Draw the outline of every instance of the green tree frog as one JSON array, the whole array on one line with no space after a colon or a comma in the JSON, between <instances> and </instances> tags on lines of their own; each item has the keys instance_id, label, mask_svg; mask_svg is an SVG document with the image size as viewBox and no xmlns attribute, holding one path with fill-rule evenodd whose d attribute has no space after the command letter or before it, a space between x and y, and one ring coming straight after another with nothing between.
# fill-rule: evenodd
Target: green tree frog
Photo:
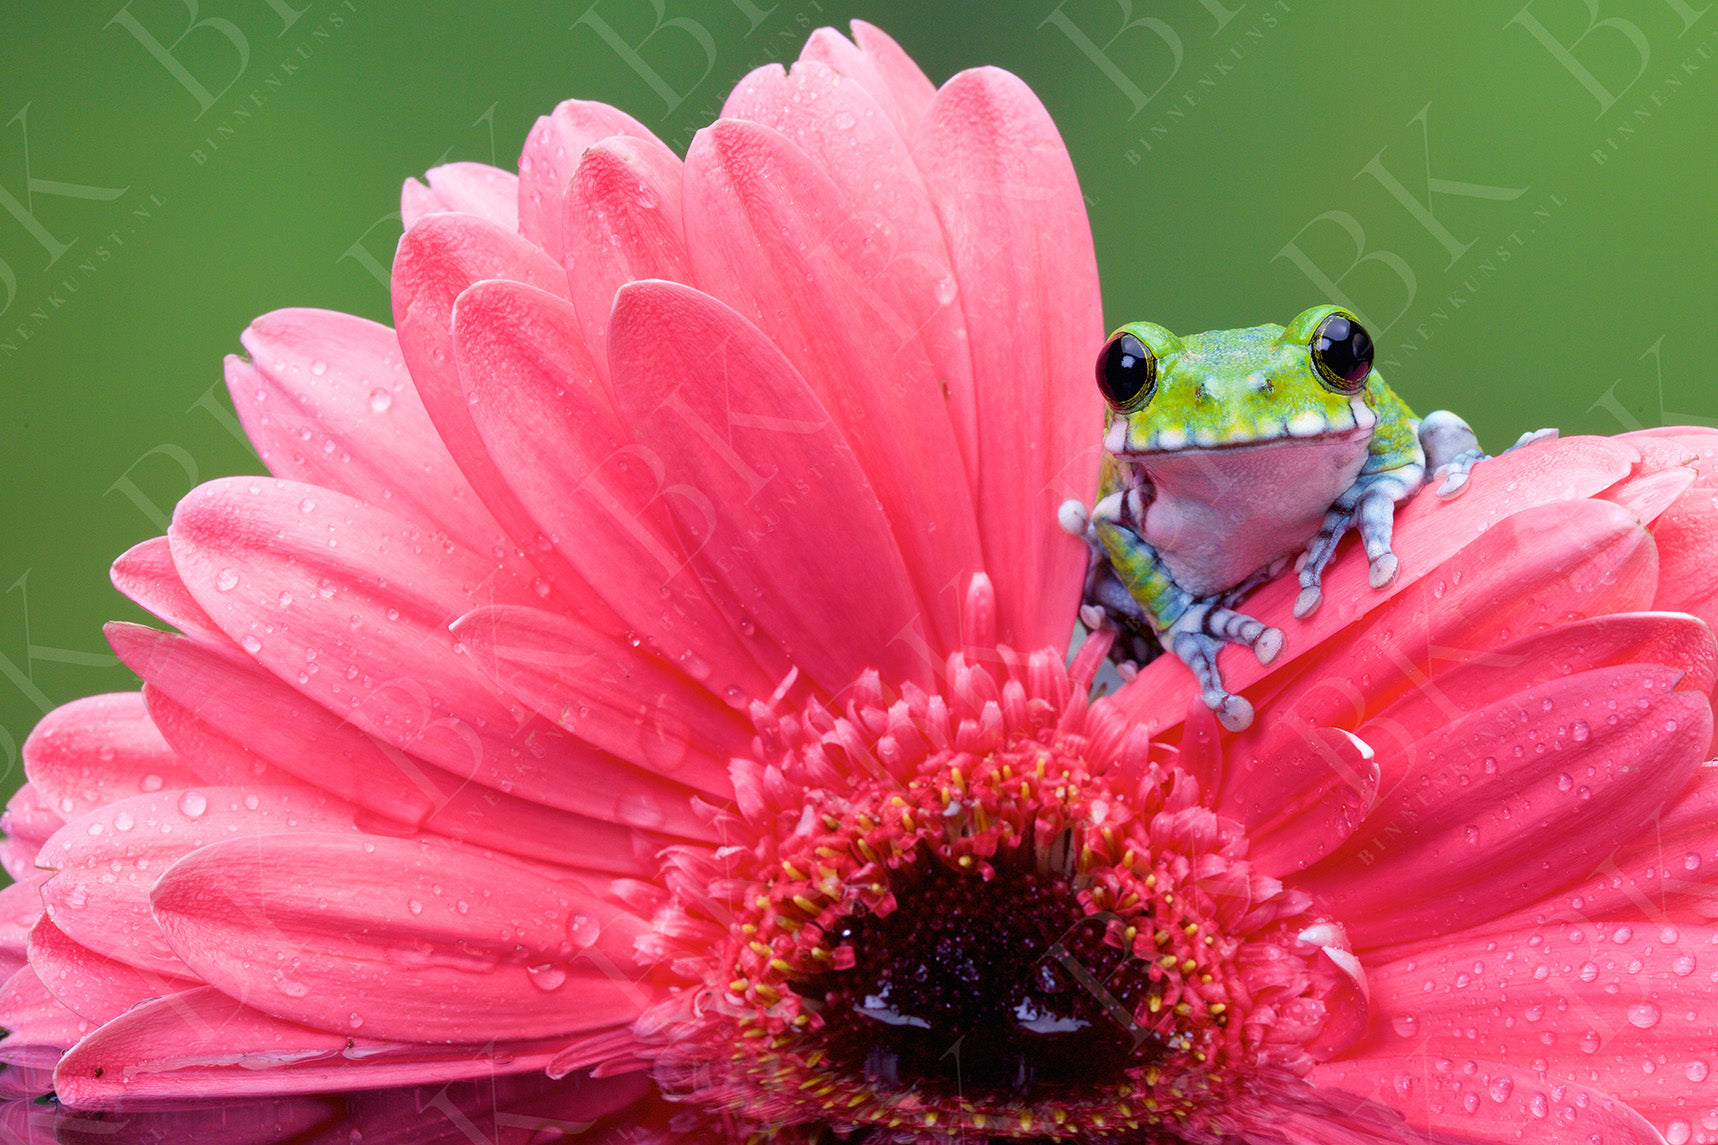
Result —
<instances>
[{"instance_id":1,"label":"green tree frog","mask_svg":"<svg viewBox=\"0 0 1718 1145\"><path fill-rule=\"evenodd\" d=\"M1236 609L1245 594L1280 572L1297 552L1300 589L1293 615L1304 619L1321 603L1321 577L1348 528L1357 527L1374 589L1384 589L1398 572L1391 544L1394 509L1430 479L1442 479L1437 495L1450 498L1465 489L1473 464L1485 458L1468 423L1446 410L1419 419L1373 368L1373 341L1354 315L1324 304L1307 310L1289 323L1179 337L1150 322L1128 323L1109 337L1097 359L1097 383L1107 403L1100 490L1090 511L1078 499L1063 503L1059 517L1064 529L1086 540L1092 551L1081 618L1088 628L1116 628L1115 657L1126 674L1165 647L1191 669L1205 702L1230 731L1249 727L1254 712L1245 698L1227 692L1215 661L1224 644L1241 643L1267 664L1282 650L1283 633ZM1517 446L1557 433L1542 429L1522 436Z\"/></svg>"}]
</instances>

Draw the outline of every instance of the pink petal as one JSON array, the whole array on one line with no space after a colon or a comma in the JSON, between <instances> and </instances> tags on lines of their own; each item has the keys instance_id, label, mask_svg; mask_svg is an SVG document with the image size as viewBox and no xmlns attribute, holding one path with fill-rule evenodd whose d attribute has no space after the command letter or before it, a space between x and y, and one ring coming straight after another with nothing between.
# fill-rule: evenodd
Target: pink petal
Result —
<instances>
[{"instance_id":1,"label":"pink petal","mask_svg":"<svg viewBox=\"0 0 1718 1145\"><path fill-rule=\"evenodd\" d=\"M372 739L269 676L211 655L208 650L151 630L109 625L110 635L124 660L156 683L144 687L152 715L167 737L210 783L308 783L353 803L364 812L384 817L388 822L365 821L384 834L409 825L525 857L618 874L644 875L656 870L655 855L672 837L587 818L469 783L429 763ZM196 710L170 699L162 688L171 688Z\"/></svg>"},{"instance_id":2,"label":"pink petal","mask_svg":"<svg viewBox=\"0 0 1718 1145\"><path fill-rule=\"evenodd\" d=\"M1628 511L1604 501L1549 504L1517 515L1486 532L1409 591L1395 597L1302 662L1300 673L1265 681L1254 694L1259 707L1267 704L1276 717L1236 737L1235 751L1266 754L1272 741L1296 736L1299 726L1353 726L1379 752L1386 790L1401 780L1402 752L1413 740L1462 715L1524 688L1534 668L1502 672L1520 661L1494 659L1491 652L1513 635L1590 616L1645 607L1655 580L1656 549ZM1454 695L1442 691L1442 677L1452 671ZM1561 673L1547 670L1534 679L1551 679ZM1400 698L1405 705L1398 716L1391 706Z\"/></svg>"},{"instance_id":3,"label":"pink petal","mask_svg":"<svg viewBox=\"0 0 1718 1145\"><path fill-rule=\"evenodd\" d=\"M876 27L860 20L851 21L853 42L831 28L819 28L812 33L800 55L800 60L816 60L860 84L888 115L896 130L906 139L911 139L936 95L935 87L909 55L889 36Z\"/></svg>"},{"instance_id":4,"label":"pink petal","mask_svg":"<svg viewBox=\"0 0 1718 1145\"><path fill-rule=\"evenodd\" d=\"M403 181L401 192L401 216L403 228L408 230L426 215L446 211L447 207L429 187L414 177L409 177Z\"/></svg>"},{"instance_id":5,"label":"pink petal","mask_svg":"<svg viewBox=\"0 0 1718 1145\"><path fill-rule=\"evenodd\" d=\"M33 1068L51 1068L65 1050L95 1028L95 1024L83 1019L51 996L31 968L26 966L12 975L0 989L0 1025L6 1032L0 1043L0 1061Z\"/></svg>"},{"instance_id":6,"label":"pink petal","mask_svg":"<svg viewBox=\"0 0 1718 1145\"><path fill-rule=\"evenodd\" d=\"M9 964L14 962L20 965L27 960L27 945L29 933L45 912L40 889L52 872L32 868L19 874L18 881L0 890L0 953Z\"/></svg>"},{"instance_id":7,"label":"pink petal","mask_svg":"<svg viewBox=\"0 0 1718 1145\"><path fill-rule=\"evenodd\" d=\"M141 1001L198 987L201 981L164 975L103 956L77 943L44 916L31 931L29 942L30 962L43 986L63 1005L96 1026L114 1018Z\"/></svg>"},{"instance_id":8,"label":"pink petal","mask_svg":"<svg viewBox=\"0 0 1718 1145\"><path fill-rule=\"evenodd\" d=\"M474 427L457 374L452 341L452 312L460 292L477 280L499 278L525 282L566 298L566 278L560 266L523 238L472 216L451 213L427 217L405 234L396 253L391 279L392 305L401 350L425 410L463 475L515 543L529 550L531 561L575 603L583 589L547 544L539 544L538 530L495 468Z\"/></svg>"},{"instance_id":9,"label":"pink petal","mask_svg":"<svg viewBox=\"0 0 1718 1145\"><path fill-rule=\"evenodd\" d=\"M327 1092L420 1082L432 1083L539 1069L553 1055L553 1046L533 1043L445 1046L396 1045L365 1035L324 1032L278 1020L244 1005L210 986L144 1003L100 1028L66 1055L55 1075L55 1087L62 1102L81 1108L149 1108L197 1098Z\"/></svg>"},{"instance_id":10,"label":"pink petal","mask_svg":"<svg viewBox=\"0 0 1718 1145\"><path fill-rule=\"evenodd\" d=\"M1416 686L1408 689L1359 729L1363 739L1372 736L1382 745L1391 745L1476 710L1502 696L1588 669L1629 663L1665 665L1687 673L1674 689L1711 693L1718 673L1718 648L1709 629L1692 617L1674 613L1628 613L1601 616L1565 624L1521 637L1452 667L1432 664Z\"/></svg>"},{"instance_id":11,"label":"pink petal","mask_svg":"<svg viewBox=\"0 0 1718 1145\"><path fill-rule=\"evenodd\" d=\"M776 681L760 672L743 642L710 600L706 586L695 576L676 533L669 506L682 492L664 488L659 460L632 441L583 348L573 308L564 301L519 283L479 282L462 295L456 308L456 348L470 409L488 450L502 463L507 480L548 537L553 538L573 566L622 620L608 634L638 642L678 665L719 695L734 687L750 695L769 695Z\"/></svg>"},{"instance_id":12,"label":"pink petal","mask_svg":"<svg viewBox=\"0 0 1718 1145\"><path fill-rule=\"evenodd\" d=\"M0 816L0 831L4 831L6 838L0 842L0 857L4 858L6 871L15 880L25 880L33 869L34 856L44 842L64 824L64 818L44 803L41 794L27 780L8 800L4 814Z\"/></svg>"},{"instance_id":13,"label":"pink petal","mask_svg":"<svg viewBox=\"0 0 1718 1145\"><path fill-rule=\"evenodd\" d=\"M482 163L462 161L431 168L426 173L427 182L444 210L474 214L508 231L518 231L518 177L514 173ZM404 224L408 229L416 219Z\"/></svg>"},{"instance_id":14,"label":"pink petal","mask_svg":"<svg viewBox=\"0 0 1718 1145\"><path fill-rule=\"evenodd\" d=\"M153 722L203 785L230 786L252 783L292 786L302 781L272 765L248 747L198 717L195 711L173 699L161 686L146 681L142 693ZM207 647L199 644L178 645L171 636L140 626L111 622L103 630L122 662L147 666L150 673L169 686L190 681L176 677L174 670L158 666L163 662L172 662L175 669L187 666L177 662L178 649L182 647L208 653ZM232 684L223 674L216 685L225 693ZM206 696L199 694L188 697L199 705ZM294 710L299 713L311 706L306 704ZM218 663L238 663L229 659ZM204 677L199 683L212 682Z\"/></svg>"},{"instance_id":15,"label":"pink petal","mask_svg":"<svg viewBox=\"0 0 1718 1145\"><path fill-rule=\"evenodd\" d=\"M1444 1145L1508 1145L1525 1140L1540 1145L1661 1145L1662 1139L1648 1121L1602 1087L1588 1088L1528 1066L1484 1059L1473 1047L1463 1047L1453 1056L1420 1052L1409 1046L1402 1053L1330 1062L1314 1067L1311 1077L1321 1088L1364 1095L1397 1109L1418 1132L1384 1140ZM1305 1141L1319 1142L1316 1132Z\"/></svg>"},{"instance_id":16,"label":"pink petal","mask_svg":"<svg viewBox=\"0 0 1718 1145\"><path fill-rule=\"evenodd\" d=\"M1231 758L1226 765L1223 788L1213 807L1246 827L1250 843L1249 857L1260 870L1279 877L1302 869L1334 850L1352 834L1371 808L1378 792L1379 772L1370 750L1350 734L1333 728L1304 728L1296 739L1283 743L1267 758Z\"/></svg>"},{"instance_id":17,"label":"pink petal","mask_svg":"<svg viewBox=\"0 0 1718 1145\"><path fill-rule=\"evenodd\" d=\"M682 162L671 150L653 138L614 137L592 144L581 156L566 195L563 257L585 347L592 347L595 372L606 388L610 382L606 355L600 352L607 343L607 328L616 290L627 281L656 278L690 284L691 272L682 222Z\"/></svg>"},{"instance_id":18,"label":"pink petal","mask_svg":"<svg viewBox=\"0 0 1718 1145\"><path fill-rule=\"evenodd\" d=\"M1704 481L1698 481L1652 523L1652 530L1661 550L1660 588L1653 607L1692 613L1711 625L1718 625L1718 491Z\"/></svg>"},{"instance_id":19,"label":"pink petal","mask_svg":"<svg viewBox=\"0 0 1718 1145\"><path fill-rule=\"evenodd\" d=\"M175 559L189 589L215 620L267 669L375 738L485 786L605 820L706 838L708 825L692 817L683 788L631 768L503 702L457 650L447 626L478 600L509 600L514 590L483 560L378 508L325 490L283 482L236 478L204 484L180 502L171 532Z\"/></svg>"},{"instance_id":20,"label":"pink petal","mask_svg":"<svg viewBox=\"0 0 1718 1145\"><path fill-rule=\"evenodd\" d=\"M1443 934L1492 919L1571 883L1638 834L1665 803L1687 787L1710 739L1713 721L1706 695L1671 691L1681 673L1656 665L1627 665L1585 672L1541 684L1438 728L1411 747L1402 779L1338 852L1286 882L1312 894L1346 925L1357 950Z\"/></svg>"},{"instance_id":21,"label":"pink petal","mask_svg":"<svg viewBox=\"0 0 1718 1145\"><path fill-rule=\"evenodd\" d=\"M701 577L721 586L717 599L737 603L745 611L728 619L742 635L775 641L782 660L796 664L833 695L871 667L893 680L928 680L930 664L908 641L917 612L902 559L870 485L837 425L797 372L759 331L722 303L690 288L662 282L634 283L620 290L610 331L610 359L624 415L643 443L659 456L668 481L687 492L672 505Z\"/></svg>"},{"instance_id":22,"label":"pink petal","mask_svg":"<svg viewBox=\"0 0 1718 1145\"><path fill-rule=\"evenodd\" d=\"M686 228L696 279L709 293L733 305L773 341L835 419L881 502L910 573L933 646L940 654L957 647L960 592L982 563L969 487L938 376L915 324L926 309L906 298L887 254L894 243L879 219L861 212L811 159L779 133L755 123L723 120L699 133L688 154L685 175Z\"/></svg>"},{"instance_id":23,"label":"pink petal","mask_svg":"<svg viewBox=\"0 0 1718 1145\"><path fill-rule=\"evenodd\" d=\"M212 985L274 1016L339 1033L361 1028L370 1036L419 1042L478 1042L493 1038L547 1037L629 1024L655 999L652 988L634 983L633 942L650 927L568 883L552 881L524 866L442 840L328 835L301 830L289 835L208 846L179 861L162 877L153 894L154 913L173 948Z\"/></svg>"},{"instance_id":24,"label":"pink petal","mask_svg":"<svg viewBox=\"0 0 1718 1145\"><path fill-rule=\"evenodd\" d=\"M1711 826L1718 821L1718 762L1701 766L1692 785L1653 819L1652 828L1617 851L1582 880L1558 892L1555 896L1489 925L1487 931L1534 926L1548 918L1638 919L1646 903L1652 920L1674 924L1709 925L1718 920L1718 894L1711 885L1718 876L1718 843Z\"/></svg>"},{"instance_id":25,"label":"pink petal","mask_svg":"<svg viewBox=\"0 0 1718 1145\"><path fill-rule=\"evenodd\" d=\"M753 733L750 723L674 669L620 639L604 636L573 620L542 611L515 606L494 606L470 612L453 626L459 649L497 686L584 741L657 774L674 777L708 790L728 786L728 760L748 751Z\"/></svg>"},{"instance_id":26,"label":"pink petal","mask_svg":"<svg viewBox=\"0 0 1718 1145\"><path fill-rule=\"evenodd\" d=\"M501 554L511 548L494 517L485 508L451 456L425 411L392 329L367 320L330 311L301 309L276 311L255 319L241 338L254 364L228 358L228 387L245 430L269 470L278 477L318 485L388 507L393 512L445 532L475 552Z\"/></svg>"},{"instance_id":27,"label":"pink petal","mask_svg":"<svg viewBox=\"0 0 1718 1145\"><path fill-rule=\"evenodd\" d=\"M110 570L111 581L119 591L147 611L183 632L206 642L231 645L230 641L208 617L186 589L173 563L167 538L161 535L140 543L119 557Z\"/></svg>"},{"instance_id":28,"label":"pink petal","mask_svg":"<svg viewBox=\"0 0 1718 1145\"><path fill-rule=\"evenodd\" d=\"M178 758L152 722L139 692L126 692L87 697L59 707L41 719L21 749L28 777L43 801L65 819L135 794L193 785L199 777Z\"/></svg>"},{"instance_id":29,"label":"pink petal","mask_svg":"<svg viewBox=\"0 0 1718 1145\"><path fill-rule=\"evenodd\" d=\"M100 954L167 976L194 977L163 939L149 908L149 891L170 864L206 843L230 838L248 846L260 835L299 830L352 830L351 809L307 788L230 787L195 788L136 797L110 804L71 821L43 847L38 862L55 873L41 888L47 917L71 939Z\"/></svg>"},{"instance_id":30,"label":"pink petal","mask_svg":"<svg viewBox=\"0 0 1718 1145\"><path fill-rule=\"evenodd\" d=\"M649 129L628 115L608 105L592 101L570 100L560 103L549 116L540 117L530 131L519 160L518 230L524 237L541 248L558 265L562 260L563 203L577 164L585 150L599 140L618 135L655 139Z\"/></svg>"},{"instance_id":31,"label":"pink petal","mask_svg":"<svg viewBox=\"0 0 1718 1145\"><path fill-rule=\"evenodd\" d=\"M1629 509L1641 523L1650 525L1694 484L1697 476L1691 469L1680 468L1663 470L1646 475L1630 478L1602 494L1605 499L1614 501Z\"/></svg>"},{"instance_id":32,"label":"pink petal","mask_svg":"<svg viewBox=\"0 0 1718 1145\"><path fill-rule=\"evenodd\" d=\"M758 68L740 82L724 104L723 116L753 121L781 132L819 166L847 202L863 205L854 213L876 228L888 262L888 273L897 281L902 320L916 333L948 403L948 413L969 481L976 479L978 449L972 359L949 251L927 188L904 138L866 90L821 62L802 60L788 74L777 64ZM822 30L836 40L847 43L829 29Z\"/></svg>"},{"instance_id":33,"label":"pink petal","mask_svg":"<svg viewBox=\"0 0 1718 1145\"><path fill-rule=\"evenodd\" d=\"M420 826L437 804L435 789L413 781L408 761L390 757L374 740L247 660L228 655L190 640L138 626L110 624L110 640L121 659L178 708L175 734L191 733L205 758L213 740L220 740L228 752L241 751L289 782L304 782L409 827ZM220 769L238 772L235 782L264 782L248 768Z\"/></svg>"},{"instance_id":34,"label":"pink petal","mask_svg":"<svg viewBox=\"0 0 1718 1145\"><path fill-rule=\"evenodd\" d=\"M1718 995L1710 970L1718 964L1718 929L1664 925L1639 918L1627 923L1600 923L1578 918L1556 920L1528 929L1459 941L1372 969L1369 976L1380 1019L1355 1068L1376 1068L1375 1058L1411 1054L1440 1058L1536 1061L1552 1075L1575 1078L1629 1105L1664 1128L1673 1119L1718 1106L1718 1074L1712 1071Z\"/></svg>"},{"instance_id":35,"label":"pink petal","mask_svg":"<svg viewBox=\"0 0 1718 1145\"><path fill-rule=\"evenodd\" d=\"M1392 698L1422 678L1431 646L1458 661L1540 624L1647 607L1642 597L1655 583L1656 552L1632 514L1613 503L1573 500L1602 490L1628 471L1634 451L1609 439L1571 437L1488 460L1462 498L1443 503L1426 489L1398 512L1394 546L1402 564L1396 580L1380 591L1367 585L1367 564L1355 548L1344 547L1325 575L1324 605L1304 621L1291 616L1299 582L1287 575L1266 584L1243 602L1243 611L1285 631L1284 651L1266 668L1246 649L1225 650L1219 662L1231 690L1248 689L1256 708L1269 701L1273 711L1295 710L1311 726L1356 726L1373 712L1355 709L1354 688L1331 688L1330 675L1366 680L1366 694ZM1113 699L1119 710L1157 732L1181 720L1192 681L1184 666L1167 656L1151 663ZM1553 454L1536 462L1517 460L1540 449Z\"/></svg>"},{"instance_id":36,"label":"pink petal","mask_svg":"<svg viewBox=\"0 0 1718 1145\"><path fill-rule=\"evenodd\" d=\"M1029 88L1007 72L988 67L960 73L939 90L912 142L947 239L971 342L979 450L975 488L987 569L996 583L1002 632L1025 647L1066 646L1086 564L1086 551L1055 526L1057 507L1068 497L1090 500L1096 487L1102 403L1089 374L1104 333L1095 257L1079 183L1056 127Z\"/></svg>"}]
</instances>

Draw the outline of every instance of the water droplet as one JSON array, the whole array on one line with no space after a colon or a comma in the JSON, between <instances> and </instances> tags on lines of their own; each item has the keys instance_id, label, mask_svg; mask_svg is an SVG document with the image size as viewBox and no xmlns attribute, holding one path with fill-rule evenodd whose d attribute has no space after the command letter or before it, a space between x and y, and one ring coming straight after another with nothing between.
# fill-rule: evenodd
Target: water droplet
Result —
<instances>
[{"instance_id":1,"label":"water droplet","mask_svg":"<svg viewBox=\"0 0 1718 1145\"><path fill-rule=\"evenodd\" d=\"M363 1024L364 1020L361 1015L356 1012L351 1012L348 1017L348 1025L354 1029L360 1028Z\"/></svg>"},{"instance_id":2,"label":"water droplet","mask_svg":"<svg viewBox=\"0 0 1718 1145\"><path fill-rule=\"evenodd\" d=\"M391 406L393 399L392 392L385 388L376 388L370 393L368 401L370 409L376 413L386 412Z\"/></svg>"},{"instance_id":3,"label":"water droplet","mask_svg":"<svg viewBox=\"0 0 1718 1145\"><path fill-rule=\"evenodd\" d=\"M421 915L424 908L422 902L416 899L410 899L407 904L409 912L413 915Z\"/></svg>"},{"instance_id":4,"label":"water droplet","mask_svg":"<svg viewBox=\"0 0 1718 1145\"><path fill-rule=\"evenodd\" d=\"M1488 1088L1489 1095L1493 1101L1501 1104L1509 1098L1513 1088L1513 1080L1506 1076L1501 1076L1492 1080Z\"/></svg>"},{"instance_id":5,"label":"water droplet","mask_svg":"<svg viewBox=\"0 0 1718 1145\"><path fill-rule=\"evenodd\" d=\"M120 811L115 817L113 824L117 831L124 832L132 830L135 825L135 818L128 812L124 811Z\"/></svg>"},{"instance_id":6,"label":"water droplet","mask_svg":"<svg viewBox=\"0 0 1718 1145\"><path fill-rule=\"evenodd\" d=\"M567 925L568 937L579 950L587 949L595 943L600 935L601 925L595 918L581 914L574 914L569 919Z\"/></svg>"},{"instance_id":7,"label":"water droplet","mask_svg":"<svg viewBox=\"0 0 1718 1145\"><path fill-rule=\"evenodd\" d=\"M241 639L241 645L245 651L253 655L260 653L262 646L262 642L255 635L247 634Z\"/></svg>"},{"instance_id":8,"label":"water droplet","mask_svg":"<svg viewBox=\"0 0 1718 1145\"><path fill-rule=\"evenodd\" d=\"M206 812L208 804L206 797L198 791L192 790L186 790L177 801L178 810L188 818L195 819L200 817Z\"/></svg>"},{"instance_id":9,"label":"water droplet","mask_svg":"<svg viewBox=\"0 0 1718 1145\"><path fill-rule=\"evenodd\" d=\"M1627 1011L1627 1019L1631 1025L1643 1030L1652 1028L1658 1024L1662 1017L1662 1009L1655 1003L1648 1001L1631 1004Z\"/></svg>"},{"instance_id":10,"label":"water droplet","mask_svg":"<svg viewBox=\"0 0 1718 1145\"><path fill-rule=\"evenodd\" d=\"M1397 1035L1406 1038L1413 1038L1417 1032L1417 1018L1410 1014L1400 1014L1392 1017L1392 1026Z\"/></svg>"},{"instance_id":11,"label":"water droplet","mask_svg":"<svg viewBox=\"0 0 1718 1145\"><path fill-rule=\"evenodd\" d=\"M289 997L298 998L306 996L310 991L310 987L304 983L277 975L274 980L274 987L281 993Z\"/></svg>"},{"instance_id":12,"label":"water droplet","mask_svg":"<svg viewBox=\"0 0 1718 1145\"><path fill-rule=\"evenodd\" d=\"M1692 1127L1690 1123L1681 1119L1675 1119L1668 1123L1665 1130L1665 1139L1668 1145L1686 1145L1692 1138Z\"/></svg>"},{"instance_id":13,"label":"water droplet","mask_svg":"<svg viewBox=\"0 0 1718 1145\"><path fill-rule=\"evenodd\" d=\"M1691 1081L1697 1082L1704 1081L1709 1073L1708 1063L1703 1060L1694 1060L1685 1064L1684 1069L1685 1076Z\"/></svg>"},{"instance_id":14,"label":"water droplet","mask_svg":"<svg viewBox=\"0 0 1718 1145\"><path fill-rule=\"evenodd\" d=\"M1625 925L1617 928L1611 936L1614 943L1621 944L1628 943L1633 937L1631 928Z\"/></svg>"},{"instance_id":15,"label":"water droplet","mask_svg":"<svg viewBox=\"0 0 1718 1145\"><path fill-rule=\"evenodd\" d=\"M533 580L532 585L533 590L539 598L546 598L552 593L552 586L546 578L538 577Z\"/></svg>"},{"instance_id":16,"label":"water droplet","mask_svg":"<svg viewBox=\"0 0 1718 1145\"><path fill-rule=\"evenodd\" d=\"M237 587L240 581L239 573L231 567L221 568L217 574L215 583L218 590L222 592L229 592Z\"/></svg>"},{"instance_id":17,"label":"water droplet","mask_svg":"<svg viewBox=\"0 0 1718 1145\"><path fill-rule=\"evenodd\" d=\"M1469 844L1477 844L1480 840L1480 831L1478 826L1469 824L1464 829L1464 837Z\"/></svg>"},{"instance_id":18,"label":"water droplet","mask_svg":"<svg viewBox=\"0 0 1718 1145\"><path fill-rule=\"evenodd\" d=\"M325 361L319 359L313 361L310 368L312 375L321 376L327 372L328 366Z\"/></svg>"},{"instance_id":19,"label":"water droplet","mask_svg":"<svg viewBox=\"0 0 1718 1145\"><path fill-rule=\"evenodd\" d=\"M1574 785L1573 777L1565 773L1557 775L1557 786L1560 791L1567 791L1572 789Z\"/></svg>"},{"instance_id":20,"label":"water droplet","mask_svg":"<svg viewBox=\"0 0 1718 1145\"><path fill-rule=\"evenodd\" d=\"M713 668L708 662L691 651L686 651L678 658L682 668L687 675L700 682L707 680L712 674Z\"/></svg>"},{"instance_id":21,"label":"water droplet","mask_svg":"<svg viewBox=\"0 0 1718 1145\"><path fill-rule=\"evenodd\" d=\"M1697 966L1697 962L1694 956L1685 954L1674 959L1671 965L1671 969L1677 976L1685 977L1693 973Z\"/></svg>"},{"instance_id":22,"label":"water droplet","mask_svg":"<svg viewBox=\"0 0 1718 1145\"><path fill-rule=\"evenodd\" d=\"M139 786L143 792L150 793L161 790L164 786L164 778L154 773L145 775L140 781Z\"/></svg>"},{"instance_id":23,"label":"water droplet","mask_svg":"<svg viewBox=\"0 0 1718 1145\"><path fill-rule=\"evenodd\" d=\"M527 966L527 972L533 985L544 991L554 991L564 984L568 976L566 970L560 965L551 962Z\"/></svg>"},{"instance_id":24,"label":"water droplet","mask_svg":"<svg viewBox=\"0 0 1718 1145\"><path fill-rule=\"evenodd\" d=\"M1578 1043L1581 1051L1587 1054L1594 1054L1600 1047L1603 1041L1597 1032L1589 1029L1581 1037Z\"/></svg>"},{"instance_id":25,"label":"water droplet","mask_svg":"<svg viewBox=\"0 0 1718 1145\"><path fill-rule=\"evenodd\" d=\"M1590 738L1590 728L1586 721L1582 720L1576 720L1571 727L1571 734L1576 743L1584 743Z\"/></svg>"}]
</instances>

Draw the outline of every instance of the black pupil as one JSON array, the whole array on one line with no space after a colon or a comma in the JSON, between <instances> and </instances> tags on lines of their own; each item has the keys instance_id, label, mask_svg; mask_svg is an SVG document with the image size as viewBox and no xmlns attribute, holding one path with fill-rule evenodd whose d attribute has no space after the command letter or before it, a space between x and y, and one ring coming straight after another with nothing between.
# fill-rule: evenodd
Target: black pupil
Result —
<instances>
[{"instance_id":1,"label":"black pupil","mask_svg":"<svg viewBox=\"0 0 1718 1145\"><path fill-rule=\"evenodd\" d=\"M1109 1011L1119 1005L1132 1012L1147 993L1149 978L1121 949L1105 944L1102 920L1085 917L1068 882L1029 871L1000 871L990 880L954 871L927 857L893 879L898 908L883 919L869 913L851 914L830 929L826 945L849 950L853 965L818 975L794 987L822 1016L830 1059L862 1073L875 1084L927 1087L957 1097L988 1093L1019 1096L1075 1087L1088 1091L1120 1077L1125 1067L1163 1060L1168 1049L1154 1038L1138 1044L1124 1021ZM1070 960L1075 960L1109 991L1107 1003L1070 973Z\"/></svg>"},{"instance_id":2,"label":"black pupil","mask_svg":"<svg viewBox=\"0 0 1718 1145\"><path fill-rule=\"evenodd\" d=\"M1370 371L1373 359L1373 346L1371 338L1360 324L1342 315L1331 315L1320 327L1314 341L1314 353L1330 372L1350 385L1356 387L1363 383Z\"/></svg>"},{"instance_id":3,"label":"black pupil","mask_svg":"<svg viewBox=\"0 0 1718 1145\"><path fill-rule=\"evenodd\" d=\"M1122 334L1107 342L1099 356L1096 373L1099 389L1112 406L1122 406L1131 403L1154 382L1155 368L1154 360L1139 338L1131 334Z\"/></svg>"}]
</instances>

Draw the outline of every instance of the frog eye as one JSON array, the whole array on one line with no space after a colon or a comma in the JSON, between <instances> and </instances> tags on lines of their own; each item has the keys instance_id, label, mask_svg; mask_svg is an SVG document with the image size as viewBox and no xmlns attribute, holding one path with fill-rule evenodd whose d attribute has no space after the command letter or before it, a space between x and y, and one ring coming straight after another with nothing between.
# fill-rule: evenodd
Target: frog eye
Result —
<instances>
[{"instance_id":1,"label":"frog eye","mask_svg":"<svg viewBox=\"0 0 1718 1145\"><path fill-rule=\"evenodd\" d=\"M1096 376L1099 389L1110 406L1118 413L1130 412L1146 404L1155 392L1157 358L1138 337L1130 333L1122 332L1112 337L1104 346L1097 359Z\"/></svg>"},{"instance_id":2,"label":"frog eye","mask_svg":"<svg viewBox=\"0 0 1718 1145\"><path fill-rule=\"evenodd\" d=\"M1319 325L1310 343L1311 358L1324 383L1333 390L1348 395L1358 394L1364 387L1373 362L1373 344L1369 335L1358 321L1340 311L1327 316Z\"/></svg>"}]
</instances>

